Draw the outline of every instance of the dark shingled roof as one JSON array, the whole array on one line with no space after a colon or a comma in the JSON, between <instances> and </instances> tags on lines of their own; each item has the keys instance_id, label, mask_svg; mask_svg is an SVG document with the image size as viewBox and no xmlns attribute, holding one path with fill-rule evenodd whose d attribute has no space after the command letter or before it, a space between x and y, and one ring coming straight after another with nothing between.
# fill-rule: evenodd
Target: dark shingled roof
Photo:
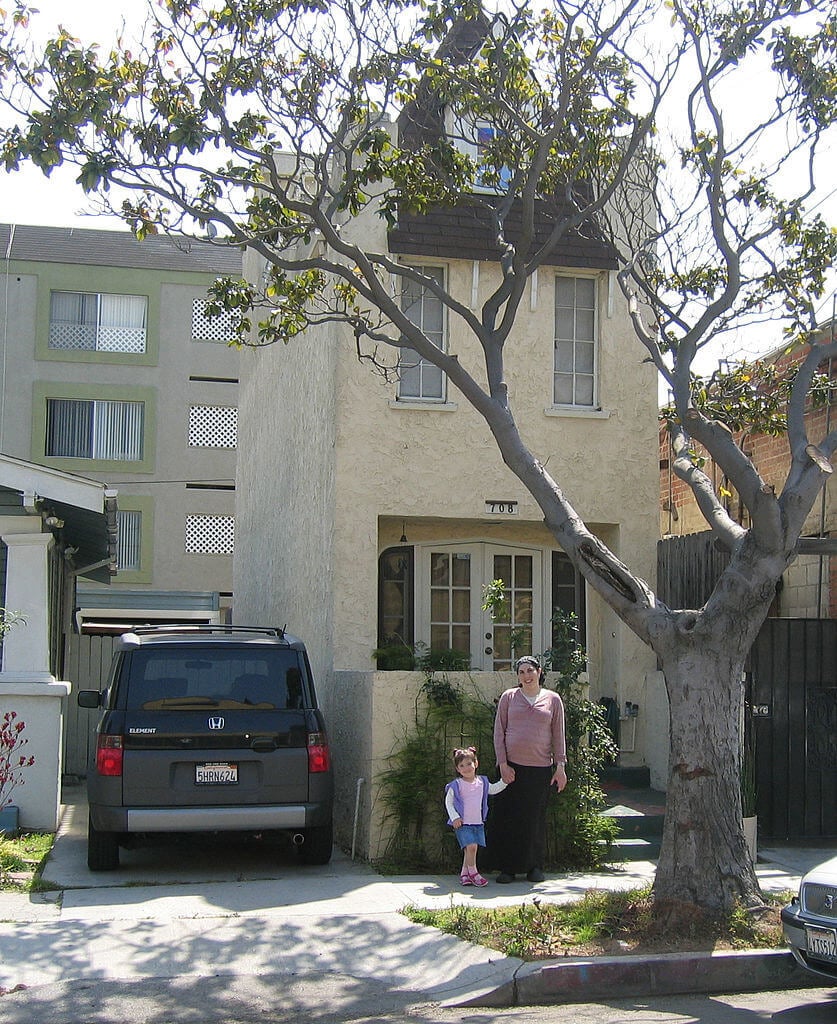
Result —
<instances>
[{"instance_id":1,"label":"dark shingled roof","mask_svg":"<svg viewBox=\"0 0 837 1024\"><path fill-rule=\"evenodd\" d=\"M240 248L220 242L200 242L186 239L176 240L163 236L151 236L139 243L128 231L23 225L0 224L0 259L174 271L207 273L219 275L240 275L242 271L242 254Z\"/></svg>"}]
</instances>

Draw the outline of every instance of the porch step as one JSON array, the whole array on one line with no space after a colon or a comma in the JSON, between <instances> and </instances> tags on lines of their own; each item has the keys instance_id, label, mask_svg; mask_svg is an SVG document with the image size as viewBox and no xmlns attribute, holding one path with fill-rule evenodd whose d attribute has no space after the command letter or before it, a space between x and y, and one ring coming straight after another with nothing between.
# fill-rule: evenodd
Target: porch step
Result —
<instances>
[{"instance_id":1,"label":"porch step","mask_svg":"<svg viewBox=\"0 0 837 1024\"><path fill-rule=\"evenodd\" d=\"M660 852L660 842L647 840L639 838L619 838L611 845L609 861L614 862L649 861L658 859Z\"/></svg>"},{"instance_id":2,"label":"porch step","mask_svg":"<svg viewBox=\"0 0 837 1024\"><path fill-rule=\"evenodd\" d=\"M649 785L649 773L647 768L610 769L601 781L609 805L600 813L616 822L620 831L619 837L611 846L611 858L616 861L656 860L659 855L665 817L665 794L651 789Z\"/></svg>"}]
</instances>

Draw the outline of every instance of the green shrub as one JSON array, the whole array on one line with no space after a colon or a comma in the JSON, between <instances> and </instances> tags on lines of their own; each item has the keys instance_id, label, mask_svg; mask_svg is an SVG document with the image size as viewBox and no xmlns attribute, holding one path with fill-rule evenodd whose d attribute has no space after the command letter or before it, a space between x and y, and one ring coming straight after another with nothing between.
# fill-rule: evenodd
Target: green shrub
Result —
<instances>
[{"instance_id":1,"label":"green shrub","mask_svg":"<svg viewBox=\"0 0 837 1024\"><path fill-rule=\"evenodd\" d=\"M451 830L446 824L443 803L444 786L455 774L451 756L454 747L475 746L481 762L480 773L496 778L493 738L495 703L451 683L446 674L436 675L428 670L416 708L416 719L390 758L389 767L380 775L386 822L392 835L384 857L386 869L396 871L455 872L462 856ZM601 706L584 698L584 687L577 679L585 664L584 652L575 638L575 617L561 614L555 618L556 645L544 654L545 665L558 675L557 686L565 707L568 754L567 786L560 796L550 799L547 818L547 869L560 870L596 867L607 859L610 845L619 832L615 822L598 814L606 803L597 772L617 752Z\"/></svg>"}]
</instances>

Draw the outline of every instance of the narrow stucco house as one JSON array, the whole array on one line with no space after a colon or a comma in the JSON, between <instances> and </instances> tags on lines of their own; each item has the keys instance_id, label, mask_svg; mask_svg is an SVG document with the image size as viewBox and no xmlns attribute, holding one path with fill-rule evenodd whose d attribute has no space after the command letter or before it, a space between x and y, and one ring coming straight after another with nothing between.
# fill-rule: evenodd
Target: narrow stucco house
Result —
<instances>
[{"instance_id":1,"label":"narrow stucco house","mask_svg":"<svg viewBox=\"0 0 837 1024\"><path fill-rule=\"evenodd\" d=\"M378 855L374 780L413 709L421 674L377 671L372 651L395 640L470 653L472 676L496 695L511 681L510 627L528 627L535 652L550 646L550 619L554 606L576 611L583 620L590 663L591 696L638 704L639 714L624 732L621 764L650 765L658 786L664 777L667 727L664 692L650 653L581 581L543 523L539 507L504 465L484 421L446 382L385 384L357 359L350 333L334 325L309 331L292 346L243 351L237 477L239 527L234 573L237 621L286 625L307 641L328 718L338 772L338 837L347 838L359 788L360 825L354 830L361 853ZM576 254L570 262L542 269L510 350L508 384L527 437L597 534L648 580L654 577L657 530L656 397L654 375L638 353L609 267L588 265ZM589 342L595 352L590 401L556 402L553 387L556 325L566 303L588 304ZM437 253L402 254L441 275L465 302L489 286L498 269L489 258L465 258L441 237ZM507 582L516 618L500 631L481 607L483 586L498 577ZM439 317L444 340L467 358L468 340L449 338L441 312L423 295L423 315ZM381 246L388 243L381 226L366 223L357 230L379 231Z\"/></svg>"},{"instance_id":2,"label":"narrow stucco house","mask_svg":"<svg viewBox=\"0 0 837 1024\"><path fill-rule=\"evenodd\" d=\"M545 526L536 502L505 466L485 422L439 370L420 358L403 358L398 379L387 381L359 360L350 328L332 323L311 327L292 343L242 351L237 472L238 526L234 579L236 620L285 626L306 640L327 718L337 771L336 839L370 859L382 855L387 838L377 782L395 745L414 719L420 672L385 670L372 652L400 646L464 654L471 666L466 680L491 700L513 682L512 631L536 653L550 647L553 609L574 610L581 621L589 657L590 696L638 706L638 713L624 724L621 765L651 767L652 780L663 786L667 748L667 704L652 654L586 586ZM592 530L640 574L653 582L658 524L657 405L655 371L643 358L617 285L614 252L595 238L569 234L533 277L506 349L506 383L526 443L548 467ZM500 257L483 204L402 215L391 229L369 209L341 226L341 236L410 264L443 284L460 303L476 311L498 284ZM407 315L472 371L481 364L479 348L427 286L406 286L400 304ZM496 624L482 606L485 585L502 578L511 611L509 621ZM250 280L259 280L264 266L250 253L244 263ZM421 129L409 115L389 129L402 133Z\"/></svg>"},{"instance_id":3,"label":"narrow stucco house","mask_svg":"<svg viewBox=\"0 0 837 1024\"><path fill-rule=\"evenodd\" d=\"M24 782L11 796L18 808L21 828L51 830L58 828L64 701L72 687L63 674L64 635L73 614L77 579L106 583L116 571L117 493L104 483L0 454L0 603L8 613L20 616L3 639L0 675L0 716L11 710L25 726L26 754L34 756L34 764L26 768Z\"/></svg>"}]
</instances>

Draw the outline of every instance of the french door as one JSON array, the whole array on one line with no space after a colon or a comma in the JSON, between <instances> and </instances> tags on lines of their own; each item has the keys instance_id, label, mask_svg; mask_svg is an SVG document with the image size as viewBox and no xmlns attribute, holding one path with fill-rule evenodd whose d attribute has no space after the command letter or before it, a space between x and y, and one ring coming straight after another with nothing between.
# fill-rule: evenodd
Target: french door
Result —
<instances>
[{"instance_id":1,"label":"french door","mask_svg":"<svg viewBox=\"0 0 837 1024\"><path fill-rule=\"evenodd\" d=\"M481 543L455 545L430 545L420 548L416 578L417 596L417 638L434 651L453 650L470 655L470 666L476 670L508 671L521 654L541 651L544 645L543 612L543 563L541 550ZM495 580L502 580L505 601L494 617L482 608L484 586Z\"/></svg>"}]
</instances>

